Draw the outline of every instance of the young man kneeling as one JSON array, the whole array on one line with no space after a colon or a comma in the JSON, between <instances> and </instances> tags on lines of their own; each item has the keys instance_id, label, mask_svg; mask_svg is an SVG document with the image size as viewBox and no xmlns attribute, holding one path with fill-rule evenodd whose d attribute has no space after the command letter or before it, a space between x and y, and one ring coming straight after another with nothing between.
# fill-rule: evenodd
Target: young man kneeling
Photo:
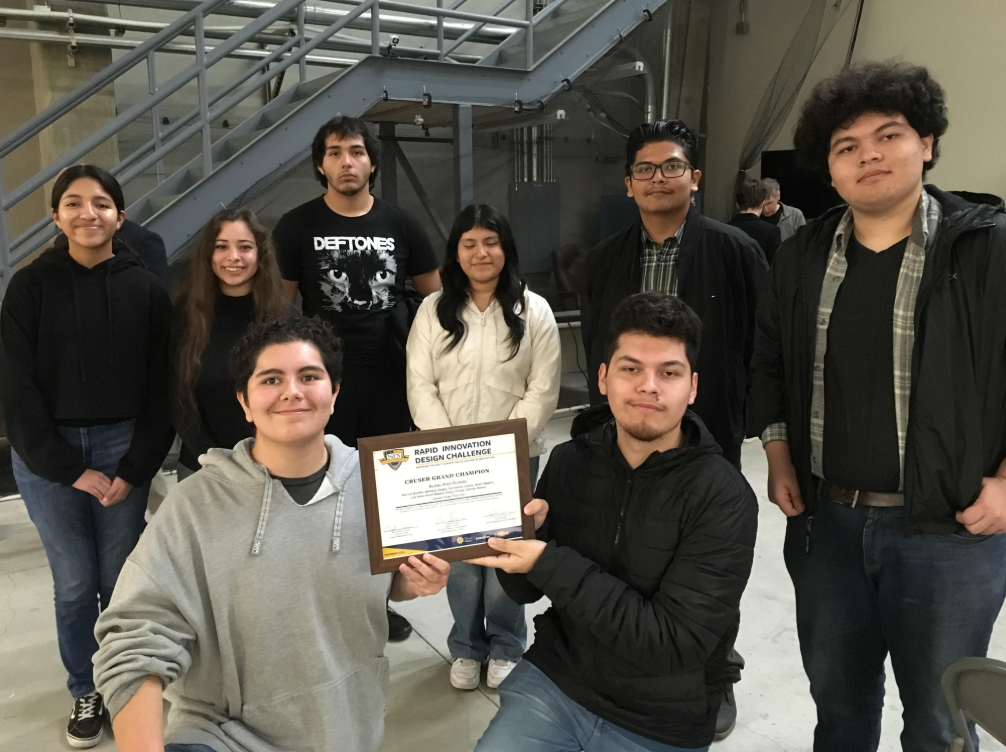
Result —
<instances>
[{"instance_id":1,"label":"young man kneeling","mask_svg":"<svg viewBox=\"0 0 1006 752\"><path fill-rule=\"evenodd\" d=\"M489 542L502 555L480 558L476 563L500 568L499 579L508 595L519 603L531 603L546 595L553 606L536 620L535 642L499 689L500 709L476 748L476 752L542 752L579 749L589 752L706 749L714 737L726 648L724 635L734 620L751 569L757 522L757 499L742 475L725 458L700 419L686 409L695 400L698 378L694 370L702 323L680 299L653 292L627 297L613 312L607 356L599 371L599 387L609 402L580 417L571 441L554 448L527 512L536 516L537 540ZM584 433L576 430L600 416L600 425Z\"/></svg>"},{"instance_id":2,"label":"young man kneeling","mask_svg":"<svg viewBox=\"0 0 1006 752\"><path fill-rule=\"evenodd\" d=\"M124 567L110 604L97 623L96 681L111 713L120 752L271 752L281 750L374 752L381 743L388 678L386 598L404 600L439 592L447 582L450 565L432 556L412 557L395 575L370 575L358 454L323 431L335 404L341 372L341 344L326 324L316 319L291 319L254 325L231 353L238 398L256 434L231 450L211 449L201 470L171 492ZM162 688L167 686L171 709L166 733L162 722Z\"/></svg>"}]
</instances>

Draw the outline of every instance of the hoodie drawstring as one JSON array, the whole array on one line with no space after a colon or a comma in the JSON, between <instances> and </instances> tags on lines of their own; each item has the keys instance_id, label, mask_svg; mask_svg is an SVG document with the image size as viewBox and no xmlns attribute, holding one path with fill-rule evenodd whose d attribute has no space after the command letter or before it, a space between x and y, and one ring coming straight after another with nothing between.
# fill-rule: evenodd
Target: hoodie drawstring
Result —
<instances>
[{"instance_id":1,"label":"hoodie drawstring","mask_svg":"<svg viewBox=\"0 0 1006 752\"><path fill-rule=\"evenodd\" d=\"M111 280L112 268L114 261L107 263L106 269L105 280L108 326L107 330L108 336L108 363L110 366L114 364L113 329L112 293Z\"/></svg>"},{"instance_id":2,"label":"hoodie drawstring","mask_svg":"<svg viewBox=\"0 0 1006 752\"><path fill-rule=\"evenodd\" d=\"M261 548L265 530L271 504L273 480L267 475L259 521L251 550L251 555L259 555Z\"/></svg>"},{"instance_id":3,"label":"hoodie drawstring","mask_svg":"<svg viewBox=\"0 0 1006 752\"><path fill-rule=\"evenodd\" d=\"M77 354L79 379L82 383L86 382L83 359L81 348L82 344L79 302L79 295L77 289L77 276L73 267L71 266L67 268L71 278L71 288L73 300L75 331L75 338Z\"/></svg>"}]
</instances>

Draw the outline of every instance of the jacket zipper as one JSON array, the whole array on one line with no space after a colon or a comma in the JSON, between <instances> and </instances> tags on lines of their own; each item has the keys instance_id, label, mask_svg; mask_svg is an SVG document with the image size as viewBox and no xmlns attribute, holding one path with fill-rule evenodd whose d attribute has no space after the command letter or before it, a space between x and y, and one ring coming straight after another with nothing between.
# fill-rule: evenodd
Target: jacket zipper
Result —
<instances>
[{"instance_id":1,"label":"jacket zipper","mask_svg":"<svg viewBox=\"0 0 1006 752\"><path fill-rule=\"evenodd\" d=\"M481 392L480 388L481 380L481 374L483 362L483 349L485 337L486 312L481 312L480 319L480 323L479 340L476 363L476 378L474 394L473 415L473 423L477 423L481 422L479 413Z\"/></svg>"},{"instance_id":2,"label":"jacket zipper","mask_svg":"<svg viewBox=\"0 0 1006 752\"><path fill-rule=\"evenodd\" d=\"M624 522L624 519L631 491L632 478L631 473L627 478L625 491L623 497L617 526L613 544L613 560L614 558L614 553L617 549Z\"/></svg>"}]
</instances>

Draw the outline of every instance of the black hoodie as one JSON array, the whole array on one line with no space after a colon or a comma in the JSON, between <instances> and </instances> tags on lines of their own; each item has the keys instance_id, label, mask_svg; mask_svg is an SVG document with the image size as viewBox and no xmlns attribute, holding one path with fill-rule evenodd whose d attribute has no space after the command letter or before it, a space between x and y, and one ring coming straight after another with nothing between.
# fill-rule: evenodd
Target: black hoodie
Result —
<instances>
[{"instance_id":1,"label":"black hoodie","mask_svg":"<svg viewBox=\"0 0 1006 752\"><path fill-rule=\"evenodd\" d=\"M160 467L172 440L168 403L168 347L170 300L162 283L131 253L121 253L89 270L72 259L64 243L48 250L12 277L0 308L0 401L10 444L33 473L48 480L72 486L88 466L58 431L58 425L97 425L136 419L131 446L120 461L115 475L136 486L150 480Z\"/></svg>"},{"instance_id":2,"label":"black hoodie","mask_svg":"<svg viewBox=\"0 0 1006 752\"><path fill-rule=\"evenodd\" d=\"M616 445L616 427L605 404L577 423L574 428L596 427L553 450L535 493L549 503L549 513L537 537L548 544L528 575L497 574L504 589L517 603L531 603L546 595L553 605L535 620L536 638L524 657L546 674L570 699L615 725L664 744L699 748L713 741L726 649L722 637L734 620L752 565L758 513L756 497L742 475L721 456L718 446L699 418L689 411L682 422L684 441L680 448L652 455L633 471Z\"/></svg>"}]
</instances>

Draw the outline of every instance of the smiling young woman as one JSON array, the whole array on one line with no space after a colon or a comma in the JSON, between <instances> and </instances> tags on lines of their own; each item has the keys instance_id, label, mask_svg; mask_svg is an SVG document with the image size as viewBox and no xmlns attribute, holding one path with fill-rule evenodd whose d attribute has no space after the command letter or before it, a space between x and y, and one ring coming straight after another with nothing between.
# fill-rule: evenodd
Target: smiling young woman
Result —
<instances>
[{"instance_id":1,"label":"smiling young woman","mask_svg":"<svg viewBox=\"0 0 1006 752\"><path fill-rule=\"evenodd\" d=\"M142 533L150 481L161 465L171 442L167 372L170 301L161 281L112 236L125 218L123 193L115 178L99 166L77 165L63 172L54 183L50 206L55 224L62 232L52 247L12 277L0 311L0 401L11 446L14 478L45 548L54 580L57 631L61 658L68 673L68 687L75 701L67 732L68 743L78 748L96 745L102 737L103 704L95 690L91 658L97 647L92 631L100 609L108 606L120 570Z\"/></svg>"},{"instance_id":2,"label":"smiling young woman","mask_svg":"<svg viewBox=\"0 0 1006 752\"><path fill-rule=\"evenodd\" d=\"M227 358L234 345L255 321L295 314L295 310L283 298L279 270L268 232L250 211L222 210L213 217L204 230L192 258L188 279L178 299L173 330L173 423L182 440L179 475L183 478L199 469L198 457L213 447L231 448L239 441L251 435L251 429L235 397Z\"/></svg>"}]
</instances>

